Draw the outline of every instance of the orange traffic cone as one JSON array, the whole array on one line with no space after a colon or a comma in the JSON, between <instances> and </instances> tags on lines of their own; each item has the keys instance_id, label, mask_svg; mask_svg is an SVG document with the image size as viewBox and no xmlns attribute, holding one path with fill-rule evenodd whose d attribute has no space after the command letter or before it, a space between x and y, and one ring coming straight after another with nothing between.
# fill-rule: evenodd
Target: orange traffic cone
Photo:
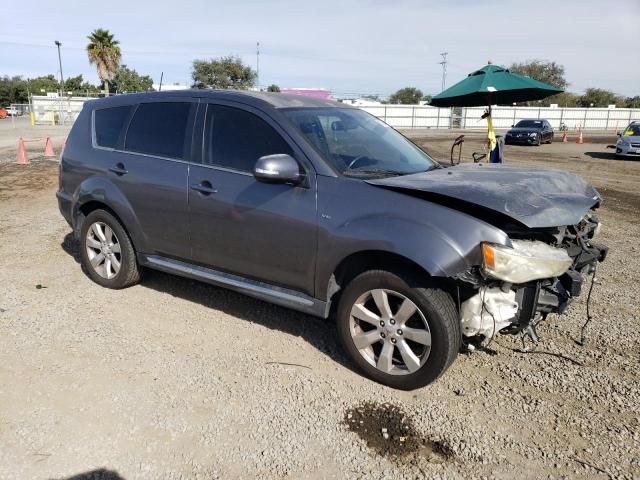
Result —
<instances>
[{"instance_id":1,"label":"orange traffic cone","mask_svg":"<svg viewBox=\"0 0 640 480\"><path fill-rule=\"evenodd\" d=\"M29 160L26 151L24 141L22 137L21 136L19 140L18 151L16 161L17 164L28 164Z\"/></svg>"},{"instance_id":2,"label":"orange traffic cone","mask_svg":"<svg viewBox=\"0 0 640 480\"><path fill-rule=\"evenodd\" d=\"M562 142L563 143L568 143L568 139L566 131L563 133Z\"/></svg>"},{"instance_id":3,"label":"orange traffic cone","mask_svg":"<svg viewBox=\"0 0 640 480\"><path fill-rule=\"evenodd\" d=\"M583 144L583 138L582 129L580 126L579 131L579 133L578 138L576 142L578 144Z\"/></svg>"},{"instance_id":4,"label":"orange traffic cone","mask_svg":"<svg viewBox=\"0 0 640 480\"><path fill-rule=\"evenodd\" d=\"M51 138L47 136L45 144L44 156L49 157L55 156L54 155Z\"/></svg>"}]
</instances>

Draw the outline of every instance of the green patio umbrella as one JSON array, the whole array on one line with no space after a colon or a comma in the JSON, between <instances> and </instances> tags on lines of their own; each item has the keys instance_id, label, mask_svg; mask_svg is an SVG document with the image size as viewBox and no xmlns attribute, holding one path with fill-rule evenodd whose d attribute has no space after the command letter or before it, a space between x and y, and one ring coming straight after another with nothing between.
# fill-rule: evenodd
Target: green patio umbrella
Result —
<instances>
[{"instance_id":1,"label":"green patio umbrella","mask_svg":"<svg viewBox=\"0 0 640 480\"><path fill-rule=\"evenodd\" d=\"M456 107L488 106L498 104L508 104L533 100L538 100L562 92L563 90L525 76L513 73L508 69L500 66L489 64L470 74L464 79L432 98L430 105L438 107Z\"/></svg>"},{"instance_id":2,"label":"green patio umbrella","mask_svg":"<svg viewBox=\"0 0 640 480\"><path fill-rule=\"evenodd\" d=\"M489 152L485 157L489 161L490 152L496 148L496 139L491 117L491 105L537 100L562 92L563 90L533 79L529 77L514 73L504 67L489 64L470 74L466 78L432 98L430 105L438 107L462 107L487 106L487 112L481 117L487 119L488 127Z\"/></svg>"}]
</instances>

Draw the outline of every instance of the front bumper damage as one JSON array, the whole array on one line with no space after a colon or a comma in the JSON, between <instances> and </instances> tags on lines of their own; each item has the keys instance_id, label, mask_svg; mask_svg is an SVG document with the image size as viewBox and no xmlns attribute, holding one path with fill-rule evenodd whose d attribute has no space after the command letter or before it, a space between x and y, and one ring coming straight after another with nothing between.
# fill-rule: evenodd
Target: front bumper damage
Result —
<instances>
[{"instance_id":1,"label":"front bumper damage","mask_svg":"<svg viewBox=\"0 0 640 480\"><path fill-rule=\"evenodd\" d=\"M462 332L467 344L479 346L486 345L496 334L524 334L529 336L534 342L538 340L535 327L538 322L545 319L549 313L563 314L573 300L581 294L586 276L595 273L597 264L605 260L609 247L590 242L599 224L590 219L584 221L589 227L586 232L584 225L572 227L573 233L564 236L562 246L573 260L571 267L559 277L538 280L520 284L514 284L489 278L483 275L480 269L467 272L462 279L464 284L460 312Z\"/></svg>"}]
</instances>

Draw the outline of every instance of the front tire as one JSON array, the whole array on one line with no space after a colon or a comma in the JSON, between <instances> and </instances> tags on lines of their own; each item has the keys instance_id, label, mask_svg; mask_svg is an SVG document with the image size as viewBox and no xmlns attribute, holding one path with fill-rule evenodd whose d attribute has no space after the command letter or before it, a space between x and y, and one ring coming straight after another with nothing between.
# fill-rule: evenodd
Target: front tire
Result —
<instances>
[{"instance_id":1,"label":"front tire","mask_svg":"<svg viewBox=\"0 0 640 480\"><path fill-rule=\"evenodd\" d=\"M409 278L404 278L388 271L375 270L363 273L349 283L341 296L337 311L337 327L339 340L349 357L366 376L384 385L403 390L412 390L431 383L441 376L456 358L461 345L461 333L456 307L450 295L441 289L426 286Z\"/></svg>"},{"instance_id":2,"label":"front tire","mask_svg":"<svg viewBox=\"0 0 640 480\"><path fill-rule=\"evenodd\" d=\"M138 282L140 277L139 269L137 263L135 250L127 232L117 219L111 214L104 210L94 210L85 219L81 227L80 238L81 261L84 270L93 281L106 288L117 289L125 288Z\"/></svg>"}]
</instances>

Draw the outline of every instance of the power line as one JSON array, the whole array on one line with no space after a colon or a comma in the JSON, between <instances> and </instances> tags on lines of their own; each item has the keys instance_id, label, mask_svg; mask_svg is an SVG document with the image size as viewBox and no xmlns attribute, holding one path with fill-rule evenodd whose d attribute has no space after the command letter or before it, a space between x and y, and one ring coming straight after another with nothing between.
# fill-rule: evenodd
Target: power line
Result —
<instances>
[{"instance_id":1,"label":"power line","mask_svg":"<svg viewBox=\"0 0 640 480\"><path fill-rule=\"evenodd\" d=\"M442 87L441 91L444 91L446 86L446 76L447 58L448 52L443 52L439 54L442 56L442 60L443 61L439 62L442 66Z\"/></svg>"}]
</instances>

